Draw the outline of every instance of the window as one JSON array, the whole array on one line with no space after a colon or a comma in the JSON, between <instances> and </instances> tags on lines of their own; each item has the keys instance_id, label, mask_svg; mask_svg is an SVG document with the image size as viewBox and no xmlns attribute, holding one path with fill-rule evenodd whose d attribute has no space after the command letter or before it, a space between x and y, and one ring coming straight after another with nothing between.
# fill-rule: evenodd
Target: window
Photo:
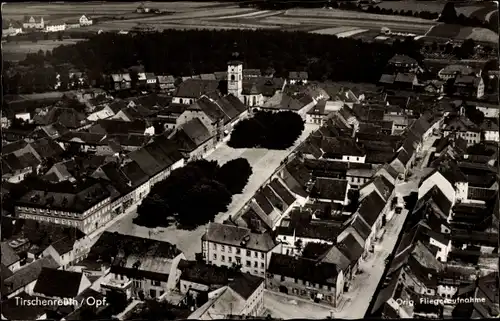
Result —
<instances>
[{"instance_id":1,"label":"window","mask_svg":"<svg viewBox=\"0 0 500 321\"><path fill-rule=\"evenodd\" d=\"M264 253L261 253L261 259L264 259L265 255L264 257Z\"/></svg>"},{"instance_id":2,"label":"window","mask_svg":"<svg viewBox=\"0 0 500 321\"><path fill-rule=\"evenodd\" d=\"M232 253L232 247L230 246L228 246L228 253Z\"/></svg>"},{"instance_id":3,"label":"window","mask_svg":"<svg viewBox=\"0 0 500 321\"><path fill-rule=\"evenodd\" d=\"M217 260L217 254L213 254L213 259L216 260Z\"/></svg>"},{"instance_id":4,"label":"window","mask_svg":"<svg viewBox=\"0 0 500 321\"><path fill-rule=\"evenodd\" d=\"M223 254L221 257L221 261L224 262L225 262L225 257Z\"/></svg>"},{"instance_id":5,"label":"window","mask_svg":"<svg viewBox=\"0 0 500 321\"><path fill-rule=\"evenodd\" d=\"M232 263L230 262L232 262L232 257L228 257L228 262Z\"/></svg>"},{"instance_id":6,"label":"window","mask_svg":"<svg viewBox=\"0 0 500 321\"><path fill-rule=\"evenodd\" d=\"M235 76L233 75L231 75L231 81L235 81Z\"/></svg>"},{"instance_id":7,"label":"window","mask_svg":"<svg viewBox=\"0 0 500 321\"><path fill-rule=\"evenodd\" d=\"M296 277L294 280L295 283L298 283L298 279Z\"/></svg>"},{"instance_id":8,"label":"window","mask_svg":"<svg viewBox=\"0 0 500 321\"><path fill-rule=\"evenodd\" d=\"M223 245L221 245L221 251L224 252L225 250L225 246Z\"/></svg>"},{"instance_id":9,"label":"window","mask_svg":"<svg viewBox=\"0 0 500 321\"><path fill-rule=\"evenodd\" d=\"M241 254L241 252L240 248L236 248L236 254L239 255Z\"/></svg>"},{"instance_id":10,"label":"window","mask_svg":"<svg viewBox=\"0 0 500 321\"><path fill-rule=\"evenodd\" d=\"M246 262L246 266L249 267L251 266L251 261L247 260Z\"/></svg>"},{"instance_id":11,"label":"window","mask_svg":"<svg viewBox=\"0 0 500 321\"><path fill-rule=\"evenodd\" d=\"M256 260L254 263L254 267L257 268L258 267L258 263Z\"/></svg>"},{"instance_id":12,"label":"window","mask_svg":"<svg viewBox=\"0 0 500 321\"><path fill-rule=\"evenodd\" d=\"M216 250L217 250L217 244L214 243L213 245L213 249Z\"/></svg>"},{"instance_id":13,"label":"window","mask_svg":"<svg viewBox=\"0 0 500 321\"><path fill-rule=\"evenodd\" d=\"M251 257L251 252L252 251L248 250L247 249L246 254L248 257Z\"/></svg>"},{"instance_id":14,"label":"window","mask_svg":"<svg viewBox=\"0 0 500 321\"><path fill-rule=\"evenodd\" d=\"M263 262L261 262L261 268L264 268L265 266Z\"/></svg>"},{"instance_id":15,"label":"window","mask_svg":"<svg viewBox=\"0 0 500 321\"><path fill-rule=\"evenodd\" d=\"M283 283L285 280L285 276L281 276L280 279Z\"/></svg>"},{"instance_id":16,"label":"window","mask_svg":"<svg viewBox=\"0 0 500 321\"><path fill-rule=\"evenodd\" d=\"M161 282L160 281L152 280L151 281L151 285L156 286L160 286L161 284Z\"/></svg>"},{"instance_id":17,"label":"window","mask_svg":"<svg viewBox=\"0 0 500 321\"><path fill-rule=\"evenodd\" d=\"M236 261L237 264L241 264L241 258L239 257L235 257Z\"/></svg>"},{"instance_id":18,"label":"window","mask_svg":"<svg viewBox=\"0 0 500 321\"><path fill-rule=\"evenodd\" d=\"M150 296L151 298L155 298L156 296L156 290L152 289L150 291Z\"/></svg>"},{"instance_id":19,"label":"window","mask_svg":"<svg viewBox=\"0 0 500 321\"><path fill-rule=\"evenodd\" d=\"M254 253L254 257L257 258L258 258L258 253L256 250Z\"/></svg>"}]
</instances>

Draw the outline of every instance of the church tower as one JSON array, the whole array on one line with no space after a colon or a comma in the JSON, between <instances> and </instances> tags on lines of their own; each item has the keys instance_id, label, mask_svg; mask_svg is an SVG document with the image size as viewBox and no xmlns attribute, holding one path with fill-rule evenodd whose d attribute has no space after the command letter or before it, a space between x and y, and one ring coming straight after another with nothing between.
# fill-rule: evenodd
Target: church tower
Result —
<instances>
[{"instance_id":1,"label":"church tower","mask_svg":"<svg viewBox=\"0 0 500 321\"><path fill-rule=\"evenodd\" d=\"M237 97L243 102L242 90L243 74L243 62L239 59L241 59L240 55L236 50L232 55L231 59L228 63L227 78L227 84L228 94L232 94Z\"/></svg>"}]
</instances>

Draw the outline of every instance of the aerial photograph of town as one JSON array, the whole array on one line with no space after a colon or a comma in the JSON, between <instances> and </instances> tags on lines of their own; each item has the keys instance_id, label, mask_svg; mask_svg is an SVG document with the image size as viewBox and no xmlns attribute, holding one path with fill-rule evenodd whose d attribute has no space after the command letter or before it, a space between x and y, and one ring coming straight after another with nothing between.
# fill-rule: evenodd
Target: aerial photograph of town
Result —
<instances>
[{"instance_id":1,"label":"aerial photograph of town","mask_svg":"<svg viewBox=\"0 0 500 321\"><path fill-rule=\"evenodd\" d=\"M152 2L10 2L2 4L1 211L1 320L200 320L379 319L484 319L500 317L499 294L499 1L477 0L201 0Z\"/></svg>"}]
</instances>

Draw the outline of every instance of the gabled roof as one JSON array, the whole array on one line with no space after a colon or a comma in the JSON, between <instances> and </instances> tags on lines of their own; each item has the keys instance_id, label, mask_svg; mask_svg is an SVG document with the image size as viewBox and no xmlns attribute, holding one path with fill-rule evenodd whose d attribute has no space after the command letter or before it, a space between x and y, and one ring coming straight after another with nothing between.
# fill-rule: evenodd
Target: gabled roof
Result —
<instances>
[{"instance_id":1,"label":"gabled roof","mask_svg":"<svg viewBox=\"0 0 500 321\"><path fill-rule=\"evenodd\" d=\"M209 223L207 230L204 236L204 240L211 242L245 248L262 252L268 252L277 245L273 238L267 233L262 234L252 233L250 229L240 227L226 224L214 223Z\"/></svg>"},{"instance_id":2,"label":"gabled roof","mask_svg":"<svg viewBox=\"0 0 500 321\"><path fill-rule=\"evenodd\" d=\"M21 259L17 253L12 248L8 243L9 242L1 242L1 255L2 253L1 263L7 267L8 267L21 260Z\"/></svg>"},{"instance_id":3,"label":"gabled roof","mask_svg":"<svg viewBox=\"0 0 500 321\"><path fill-rule=\"evenodd\" d=\"M33 262L27 265L16 271L13 275L6 279L2 280L2 296L5 295L10 294L36 280L44 267L51 268L58 268L59 264L56 262L52 256L47 256Z\"/></svg>"},{"instance_id":4,"label":"gabled roof","mask_svg":"<svg viewBox=\"0 0 500 321\"><path fill-rule=\"evenodd\" d=\"M180 129L175 134L173 137L173 141L175 141L178 145L181 150L192 151L212 137L211 133L205 126L198 118L194 118L182 125Z\"/></svg>"},{"instance_id":5,"label":"gabled roof","mask_svg":"<svg viewBox=\"0 0 500 321\"><path fill-rule=\"evenodd\" d=\"M394 81L396 82L409 83L413 83L416 79L416 75L412 73L398 73Z\"/></svg>"},{"instance_id":6,"label":"gabled roof","mask_svg":"<svg viewBox=\"0 0 500 321\"><path fill-rule=\"evenodd\" d=\"M410 57L406 55L401 55L397 54L393 56L389 61L390 64L408 64L413 65L417 64L417 61L413 58Z\"/></svg>"},{"instance_id":7,"label":"gabled roof","mask_svg":"<svg viewBox=\"0 0 500 321\"><path fill-rule=\"evenodd\" d=\"M337 268L336 264L322 262L318 262L314 260L307 259L300 257L295 257L276 253L272 253L267 272L273 274L289 277L294 279L298 279L321 285L329 285L336 286Z\"/></svg>"},{"instance_id":8,"label":"gabled roof","mask_svg":"<svg viewBox=\"0 0 500 321\"><path fill-rule=\"evenodd\" d=\"M219 81L215 80L190 79L189 79L187 79L179 85L175 94L174 95L175 97L190 98L194 98L196 99L205 94L211 93L217 91L219 86Z\"/></svg>"},{"instance_id":9,"label":"gabled roof","mask_svg":"<svg viewBox=\"0 0 500 321\"><path fill-rule=\"evenodd\" d=\"M33 290L34 292L48 297L67 298L73 298L78 295L83 276L82 273L56 269L52 268L42 268L42 269Z\"/></svg>"},{"instance_id":10,"label":"gabled roof","mask_svg":"<svg viewBox=\"0 0 500 321\"><path fill-rule=\"evenodd\" d=\"M315 182L314 186L311 192L311 197L325 199L329 199L337 201L344 201L348 190L348 181L344 179L326 178L317 178Z\"/></svg>"},{"instance_id":11,"label":"gabled roof","mask_svg":"<svg viewBox=\"0 0 500 321\"><path fill-rule=\"evenodd\" d=\"M358 213L369 226L372 227L378 218L382 211L385 205L385 202L377 192L373 191L367 196L363 200L358 210Z\"/></svg>"},{"instance_id":12,"label":"gabled roof","mask_svg":"<svg viewBox=\"0 0 500 321\"><path fill-rule=\"evenodd\" d=\"M195 103L188 108L188 110L199 110L203 112L213 123L217 122L222 119L228 118L218 104L217 104L206 96L204 95L198 99Z\"/></svg>"}]
</instances>

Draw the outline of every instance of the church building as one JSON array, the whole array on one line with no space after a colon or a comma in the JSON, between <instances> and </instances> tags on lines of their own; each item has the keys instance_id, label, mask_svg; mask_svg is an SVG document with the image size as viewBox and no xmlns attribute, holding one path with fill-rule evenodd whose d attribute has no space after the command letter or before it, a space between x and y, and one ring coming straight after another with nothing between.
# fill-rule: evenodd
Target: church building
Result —
<instances>
[{"instance_id":1,"label":"church building","mask_svg":"<svg viewBox=\"0 0 500 321\"><path fill-rule=\"evenodd\" d=\"M243 69L243 63L242 58L239 53L235 51L228 62L227 71L223 76L222 81L227 80L227 93L235 96L247 106L262 106L269 98L274 96L276 92L284 89L286 82L283 78L266 77L261 75L255 75L255 69L247 70ZM221 85L219 80L199 79L188 79L180 84L173 96L173 103L184 104L188 105L192 104L203 95L213 96L224 94L221 89Z\"/></svg>"}]
</instances>

